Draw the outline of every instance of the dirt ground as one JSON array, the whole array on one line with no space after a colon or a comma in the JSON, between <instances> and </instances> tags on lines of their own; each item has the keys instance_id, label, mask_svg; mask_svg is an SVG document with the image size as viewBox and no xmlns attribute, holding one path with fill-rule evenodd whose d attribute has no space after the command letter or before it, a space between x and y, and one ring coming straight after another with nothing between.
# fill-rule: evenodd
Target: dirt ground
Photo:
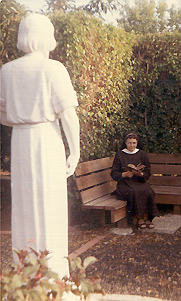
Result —
<instances>
[{"instance_id":1,"label":"dirt ground","mask_svg":"<svg viewBox=\"0 0 181 301\"><path fill-rule=\"evenodd\" d=\"M175 301L181 301L181 276L180 272L181 234L181 229L173 234L146 233L136 230L131 235L121 236L108 232L114 226L109 224L102 228L91 227L87 224L69 227L69 253L71 253L98 235L104 235L105 237L99 243L80 255L82 259L88 256L96 256L97 262L87 270L87 275L99 275L101 279L101 285L104 289L106 293L117 294L125 294L146 296ZM12 262L11 243L11 237L10 232L3 231L10 231L10 215L11 209L10 202L3 201L1 210L2 218L2 223L1 230L3 230L1 237L1 254L2 268L7 267ZM3 188L3 199L9 199L9 190Z\"/></svg>"}]
</instances>

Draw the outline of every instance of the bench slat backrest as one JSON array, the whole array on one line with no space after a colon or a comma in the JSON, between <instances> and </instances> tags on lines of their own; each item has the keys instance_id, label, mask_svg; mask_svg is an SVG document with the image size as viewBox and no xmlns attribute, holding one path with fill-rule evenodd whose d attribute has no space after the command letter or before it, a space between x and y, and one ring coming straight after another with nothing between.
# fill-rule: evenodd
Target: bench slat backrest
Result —
<instances>
[{"instance_id":1,"label":"bench slat backrest","mask_svg":"<svg viewBox=\"0 0 181 301\"><path fill-rule=\"evenodd\" d=\"M107 182L112 181L112 179L110 175L110 169L106 170L104 170L99 172L93 173L87 175L87 174L83 176L76 179L76 183L78 188L78 190L82 190L87 188L90 187L103 183Z\"/></svg>"},{"instance_id":2,"label":"bench slat backrest","mask_svg":"<svg viewBox=\"0 0 181 301\"><path fill-rule=\"evenodd\" d=\"M112 192L116 187L116 182L111 178L110 173L113 162L113 157L104 158L80 163L77 168L75 173L76 177L76 181L77 187L80 192L82 201L85 204L97 198L102 197ZM181 155L177 156L170 154L155 154L148 154L151 165L151 172L152 174L149 180L150 185L169 186L181 186Z\"/></svg>"},{"instance_id":3,"label":"bench slat backrest","mask_svg":"<svg viewBox=\"0 0 181 301\"><path fill-rule=\"evenodd\" d=\"M181 155L165 154L157 154L149 153L148 155L151 166L151 172L152 174L149 180L150 185L169 186L181 186Z\"/></svg>"},{"instance_id":4,"label":"bench slat backrest","mask_svg":"<svg viewBox=\"0 0 181 301\"><path fill-rule=\"evenodd\" d=\"M101 185L95 186L86 190L84 190L80 192L83 203L85 204L91 201L109 194L116 189L116 185L117 185L115 181L110 181L112 182L107 182Z\"/></svg>"},{"instance_id":5,"label":"bench slat backrest","mask_svg":"<svg viewBox=\"0 0 181 301\"><path fill-rule=\"evenodd\" d=\"M115 158L107 157L105 158L103 158L90 161L80 163L77 168L76 171L76 176L82 176L89 173L98 171L107 169L112 167L113 159Z\"/></svg>"},{"instance_id":6,"label":"bench slat backrest","mask_svg":"<svg viewBox=\"0 0 181 301\"><path fill-rule=\"evenodd\" d=\"M153 164L177 164L181 165L181 155L167 154L161 154L149 153L148 155L150 163Z\"/></svg>"},{"instance_id":7,"label":"bench slat backrest","mask_svg":"<svg viewBox=\"0 0 181 301\"><path fill-rule=\"evenodd\" d=\"M151 173L156 175L156 174L160 175L158 174L167 175L181 175L181 166L177 165L173 165L159 164L151 164Z\"/></svg>"},{"instance_id":8,"label":"bench slat backrest","mask_svg":"<svg viewBox=\"0 0 181 301\"><path fill-rule=\"evenodd\" d=\"M180 177L168 176L159 176L151 175L151 176L148 181L150 184L156 186L154 185L163 186L174 186L181 187L181 177L179 176Z\"/></svg>"},{"instance_id":9,"label":"bench slat backrest","mask_svg":"<svg viewBox=\"0 0 181 301\"><path fill-rule=\"evenodd\" d=\"M83 203L86 204L91 201L109 194L114 190L116 189L116 182L111 178L110 173L113 161L113 158L107 157L108 158L104 158L80 163L75 173L76 177L76 183L77 187L80 192L81 198Z\"/></svg>"}]
</instances>

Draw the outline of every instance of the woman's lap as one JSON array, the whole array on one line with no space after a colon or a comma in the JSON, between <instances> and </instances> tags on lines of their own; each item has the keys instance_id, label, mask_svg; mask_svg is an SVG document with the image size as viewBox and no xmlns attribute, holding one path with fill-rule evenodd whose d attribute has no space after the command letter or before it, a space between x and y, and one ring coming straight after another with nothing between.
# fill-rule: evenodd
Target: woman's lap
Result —
<instances>
[{"instance_id":1,"label":"woman's lap","mask_svg":"<svg viewBox=\"0 0 181 301\"><path fill-rule=\"evenodd\" d=\"M150 184L144 183L135 183L131 185L130 186L126 184L118 184L117 188L118 198L121 198L127 202L127 214L132 216L135 215L142 215L147 214L156 215L156 206L154 202L154 192L149 185Z\"/></svg>"}]
</instances>

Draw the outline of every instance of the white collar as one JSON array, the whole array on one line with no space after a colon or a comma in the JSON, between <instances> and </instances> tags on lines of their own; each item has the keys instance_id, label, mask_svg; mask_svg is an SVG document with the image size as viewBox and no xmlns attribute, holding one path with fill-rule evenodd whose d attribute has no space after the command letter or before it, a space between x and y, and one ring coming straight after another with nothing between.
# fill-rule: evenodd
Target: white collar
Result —
<instances>
[{"instance_id":1,"label":"white collar","mask_svg":"<svg viewBox=\"0 0 181 301\"><path fill-rule=\"evenodd\" d=\"M124 152L128 154L134 154L138 152L140 150L136 148L136 149L132 152L125 148L126 149L121 150Z\"/></svg>"}]
</instances>

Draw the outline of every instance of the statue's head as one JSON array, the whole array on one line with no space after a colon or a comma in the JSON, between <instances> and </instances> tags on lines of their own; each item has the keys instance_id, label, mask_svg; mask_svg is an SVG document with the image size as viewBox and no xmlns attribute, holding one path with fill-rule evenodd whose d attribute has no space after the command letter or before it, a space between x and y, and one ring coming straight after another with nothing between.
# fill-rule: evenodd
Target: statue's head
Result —
<instances>
[{"instance_id":1,"label":"statue's head","mask_svg":"<svg viewBox=\"0 0 181 301\"><path fill-rule=\"evenodd\" d=\"M18 36L17 48L21 50L26 53L28 53L37 51L44 52L42 53L47 52L54 50L56 46L56 41L54 37L54 29L53 25L49 19L49 18L43 15L41 15L37 13L31 13L20 22Z\"/></svg>"}]
</instances>

